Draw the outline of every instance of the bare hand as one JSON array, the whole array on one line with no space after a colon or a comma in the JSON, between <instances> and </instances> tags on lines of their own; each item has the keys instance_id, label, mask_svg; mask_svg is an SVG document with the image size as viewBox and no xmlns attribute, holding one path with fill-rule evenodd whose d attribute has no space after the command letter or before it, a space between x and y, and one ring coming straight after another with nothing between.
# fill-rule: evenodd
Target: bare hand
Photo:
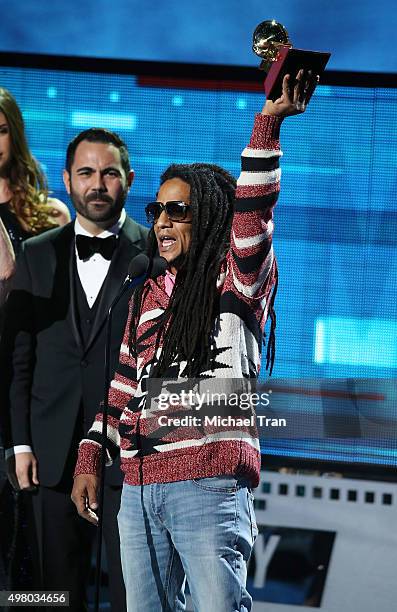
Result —
<instances>
[{"instance_id":1,"label":"bare hand","mask_svg":"<svg viewBox=\"0 0 397 612\"><path fill-rule=\"evenodd\" d=\"M98 525L98 518L95 512L98 508L97 495L99 488L99 477L91 474L81 474L75 477L72 491L71 498L76 507L78 514L85 519L93 524Z\"/></svg>"},{"instance_id":2,"label":"bare hand","mask_svg":"<svg viewBox=\"0 0 397 612\"><path fill-rule=\"evenodd\" d=\"M15 490L34 490L39 485L38 474L38 464L33 452L21 452L23 453L18 453L12 456L7 459L7 472L9 481Z\"/></svg>"},{"instance_id":3,"label":"bare hand","mask_svg":"<svg viewBox=\"0 0 397 612\"><path fill-rule=\"evenodd\" d=\"M302 69L298 72L295 83L290 83L291 78L288 74L284 76L282 88L282 95L274 101L267 100L261 114L282 117L300 114L304 112L310 99L314 92L315 88L319 81L319 75L312 75L311 71L306 72Z\"/></svg>"}]
</instances>

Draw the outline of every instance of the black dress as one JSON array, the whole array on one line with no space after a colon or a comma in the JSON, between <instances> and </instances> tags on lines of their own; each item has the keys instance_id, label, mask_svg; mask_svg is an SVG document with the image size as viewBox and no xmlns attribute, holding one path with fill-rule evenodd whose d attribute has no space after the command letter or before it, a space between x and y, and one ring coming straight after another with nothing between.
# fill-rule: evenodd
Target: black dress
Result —
<instances>
[{"instance_id":1,"label":"black dress","mask_svg":"<svg viewBox=\"0 0 397 612\"><path fill-rule=\"evenodd\" d=\"M16 256L19 254L21 247L23 241L32 236L31 233L22 228L15 214L11 211L9 206L9 202L4 203L0 203L0 218L2 221L8 234L10 239Z\"/></svg>"}]
</instances>

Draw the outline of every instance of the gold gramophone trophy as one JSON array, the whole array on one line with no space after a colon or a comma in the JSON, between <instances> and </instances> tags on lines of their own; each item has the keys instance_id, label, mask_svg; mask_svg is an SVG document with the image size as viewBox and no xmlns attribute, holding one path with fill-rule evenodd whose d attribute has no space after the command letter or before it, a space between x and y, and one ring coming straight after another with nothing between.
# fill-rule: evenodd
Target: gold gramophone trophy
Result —
<instances>
[{"instance_id":1,"label":"gold gramophone trophy","mask_svg":"<svg viewBox=\"0 0 397 612\"><path fill-rule=\"evenodd\" d=\"M253 41L252 48L255 54L262 59L259 69L268 72L273 62L277 60L281 47L286 47L291 48L292 44L289 38L289 34L284 26L274 20L268 20L260 23L256 28L253 34Z\"/></svg>"},{"instance_id":2,"label":"gold gramophone trophy","mask_svg":"<svg viewBox=\"0 0 397 612\"><path fill-rule=\"evenodd\" d=\"M260 69L266 71L265 86L265 92L268 99L275 100L281 96L282 90L282 82L286 73L294 77L302 67L306 71L311 70L313 74L322 75L331 53L304 50L293 48L289 35L285 27L275 20L268 20L260 23L254 31L252 48L254 53L261 58Z\"/></svg>"}]
</instances>

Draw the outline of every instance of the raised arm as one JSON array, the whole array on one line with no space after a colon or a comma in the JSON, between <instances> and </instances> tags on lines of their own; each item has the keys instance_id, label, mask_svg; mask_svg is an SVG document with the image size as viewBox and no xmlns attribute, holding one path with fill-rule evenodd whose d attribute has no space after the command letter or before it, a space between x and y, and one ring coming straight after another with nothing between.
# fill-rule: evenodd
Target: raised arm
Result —
<instances>
[{"instance_id":1,"label":"raised arm","mask_svg":"<svg viewBox=\"0 0 397 612\"><path fill-rule=\"evenodd\" d=\"M235 210L231 235L231 246L228 256L228 268L231 281L238 293L248 300L266 298L275 278L275 263L272 246L273 224L273 210L278 198L280 187L280 175L279 160L282 155L279 142L280 125L285 117L303 113L317 83L317 79L300 71L294 84L290 84L289 74L284 77L282 95L277 101L266 101L261 114L256 115L254 126L250 141L242 154L242 169L237 184Z\"/></svg>"}]
</instances>

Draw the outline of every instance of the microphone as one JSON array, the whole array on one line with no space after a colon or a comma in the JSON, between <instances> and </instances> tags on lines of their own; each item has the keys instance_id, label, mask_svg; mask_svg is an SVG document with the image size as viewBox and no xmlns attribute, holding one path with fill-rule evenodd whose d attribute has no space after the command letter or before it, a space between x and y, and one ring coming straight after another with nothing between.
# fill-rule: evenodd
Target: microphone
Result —
<instances>
[{"instance_id":1,"label":"microphone","mask_svg":"<svg viewBox=\"0 0 397 612\"><path fill-rule=\"evenodd\" d=\"M129 263L127 276L124 282L128 282L143 275L150 278L154 279L165 272L168 264L165 258L157 256L150 260L148 256L144 253L141 253L133 258Z\"/></svg>"},{"instance_id":2,"label":"microphone","mask_svg":"<svg viewBox=\"0 0 397 612\"><path fill-rule=\"evenodd\" d=\"M159 256L157 256L152 259L151 264L149 267L149 274L150 278L154 279L163 274L164 274L167 268L168 264L167 260L163 257Z\"/></svg>"},{"instance_id":3,"label":"microphone","mask_svg":"<svg viewBox=\"0 0 397 612\"><path fill-rule=\"evenodd\" d=\"M100 577L102 546L102 519L103 509L106 451L108 408L108 395L110 384L111 331L113 311L115 307L125 293L130 289L144 283L147 278L155 278L164 273L168 265L166 260L162 257L155 257L151 260L146 253L140 253L131 260L128 267L127 276L120 290L109 307L106 326L105 360L104 363L104 392L103 409L102 432L102 440L100 470L100 481L98 505L98 528L95 585L95 604L94 608L95 612L99 612Z\"/></svg>"},{"instance_id":4,"label":"microphone","mask_svg":"<svg viewBox=\"0 0 397 612\"><path fill-rule=\"evenodd\" d=\"M111 305L108 312L108 317L111 317L112 310L124 294L129 288L134 287L144 282L148 278L154 279L165 272L168 264L165 258L157 256L152 259L150 259L146 253L140 253L131 260L128 267L127 275L119 292L116 296Z\"/></svg>"},{"instance_id":5,"label":"microphone","mask_svg":"<svg viewBox=\"0 0 397 612\"><path fill-rule=\"evenodd\" d=\"M149 270L150 262L149 257L144 253L140 253L131 260L129 264L128 269L127 276L124 282L128 282L133 280L134 278L139 277L146 274Z\"/></svg>"}]
</instances>

